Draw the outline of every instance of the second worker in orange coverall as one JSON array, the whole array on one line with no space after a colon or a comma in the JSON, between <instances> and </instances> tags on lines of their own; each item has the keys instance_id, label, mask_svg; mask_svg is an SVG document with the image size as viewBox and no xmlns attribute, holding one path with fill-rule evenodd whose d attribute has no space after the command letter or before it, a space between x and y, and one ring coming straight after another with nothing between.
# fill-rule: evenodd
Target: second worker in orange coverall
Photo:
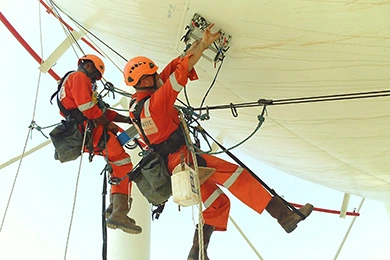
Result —
<instances>
[{"instance_id":1,"label":"second worker in orange coverall","mask_svg":"<svg viewBox=\"0 0 390 260\"><path fill-rule=\"evenodd\" d=\"M102 78L105 68L103 61L95 55L90 54L82 56L78 61L78 67L77 71L69 73L64 79L58 94L58 99L67 112L71 111L74 117L79 118L78 122L84 124L84 129L93 126L89 148L84 151L103 156L112 169L111 178L121 178L131 171L133 167L130 156L124 150L122 146L115 136L120 128L113 122L131 123L130 118L119 114L112 110L99 106L94 94L96 81ZM118 228L128 233L137 234L142 233L142 228L136 224L135 220L127 216L130 209L132 200L129 195L131 190L131 182L126 178L117 185L112 185L110 199L110 204L106 211L107 221L107 226L114 229Z\"/></svg>"}]
</instances>

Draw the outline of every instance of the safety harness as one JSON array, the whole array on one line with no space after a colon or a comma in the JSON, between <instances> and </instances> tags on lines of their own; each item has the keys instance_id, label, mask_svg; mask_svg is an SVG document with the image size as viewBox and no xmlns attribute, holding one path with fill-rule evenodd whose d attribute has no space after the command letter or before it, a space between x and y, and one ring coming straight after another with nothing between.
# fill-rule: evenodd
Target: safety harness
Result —
<instances>
[{"instance_id":1,"label":"safety harness","mask_svg":"<svg viewBox=\"0 0 390 260\"><path fill-rule=\"evenodd\" d=\"M140 116L142 110L144 106L144 103L151 97L146 97L138 102L135 106L132 112L133 115L132 120L137 127L137 129L140 133L148 147L149 152L151 151L160 154L163 159L166 167L167 163L167 159L168 155L177 151L181 146L185 144L185 139L183 131L181 127L179 127L171 134L167 140L161 143L157 144L151 144L144 131L142 127ZM163 210L165 206L165 202L158 205L152 205L158 207L152 211L152 219L158 219ZM130 107L134 106L135 98L130 103ZM129 177L132 180L134 178L130 172ZM140 148L143 149L143 147Z\"/></svg>"}]
</instances>

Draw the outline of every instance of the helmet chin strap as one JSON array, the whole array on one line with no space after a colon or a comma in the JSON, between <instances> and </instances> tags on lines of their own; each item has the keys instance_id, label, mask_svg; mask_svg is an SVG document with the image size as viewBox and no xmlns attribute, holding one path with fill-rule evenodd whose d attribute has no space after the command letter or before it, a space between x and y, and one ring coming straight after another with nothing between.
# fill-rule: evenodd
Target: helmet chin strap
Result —
<instances>
[{"instance_id":1,"label":"helmet chin strap","mask_svg":"<svg viewBox=\"0 0 390 260\"><path fill-rule=\"evenodd\" d=\"M153 74L153 85L151 86L141 86L143 87L137 86L139 87L135 86L133 87L137 90L155 90L155 92L158 88L157 83L156 74Z\"/></svg>"}]
</instances>

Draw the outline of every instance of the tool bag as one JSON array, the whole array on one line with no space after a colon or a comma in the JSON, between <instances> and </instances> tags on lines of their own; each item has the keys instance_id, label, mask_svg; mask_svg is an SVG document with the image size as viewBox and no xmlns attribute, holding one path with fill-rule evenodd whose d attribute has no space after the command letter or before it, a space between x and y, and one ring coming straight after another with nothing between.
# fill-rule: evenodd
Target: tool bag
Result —
<instances>
[{"instance_id":1,"label":"tool bag","mask_svg":"<svg viewBox=\"0 0 390 260\"><path fill-rule=\"evenodd\" d=\"M67 120L62 120L60 125L56 126L49 134L53 144L55 148L54 158L62 163L74 160L78 158L81 154L82 145L83 141L83 136L78 127L78 124L76 120L68 117Z\"/></svg>"},{"instance_id":2,"label":"tool bag","mask_svg":"<svg viewBox=\"0 0 390 260\"><path fill-rule=\"evenodd\" d=\"M153 152L148 152L141 160L137 166L133 169L129 175L130 180L132 180L136 183L138 188L143 195L148 201L150 203L156 206L164 203L168 200L172 193L171 181L171 177L166 167L165 161L159 153Z\"/></svg>"}]
</instances>

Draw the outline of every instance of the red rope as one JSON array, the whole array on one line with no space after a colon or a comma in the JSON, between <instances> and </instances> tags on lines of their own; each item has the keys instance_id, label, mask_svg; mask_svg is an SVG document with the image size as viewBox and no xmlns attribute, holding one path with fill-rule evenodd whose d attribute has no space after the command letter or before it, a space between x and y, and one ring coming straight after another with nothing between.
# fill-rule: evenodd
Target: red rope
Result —
<instances>
[{"instance_id":1,"label":"red rope","mask_svg":"<svg viewBox=\"0 0 390 260\"><path fill-rule=\"evenodd\" d=\"M327 209L314 207L313 211L314 210L315 211L327 213L334 214L339 214L342 212L340 211ZM354 211L352 212L346 212L346 215L349 216L360 216L360 213ZM289 203L292 205L297 208L300 208L304 206L299 204L293 203Z\"/></svg>"}]
</instances>

